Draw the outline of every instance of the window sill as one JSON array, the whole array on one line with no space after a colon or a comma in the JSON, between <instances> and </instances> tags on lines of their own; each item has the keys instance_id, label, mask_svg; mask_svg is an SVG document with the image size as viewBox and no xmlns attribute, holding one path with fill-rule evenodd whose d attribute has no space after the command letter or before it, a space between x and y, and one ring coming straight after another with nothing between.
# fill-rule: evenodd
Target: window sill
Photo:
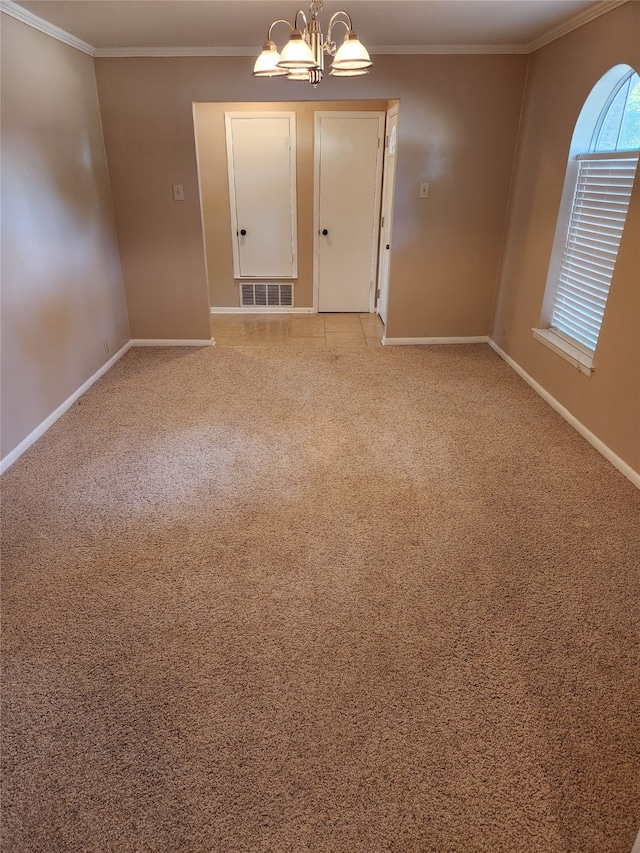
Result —
<instances>
[{"instance_id":1,"label":"window sill","mask_svg":"<svg viewBox=\"0 0 640 853\"><path fill-rule=\"evenodd\" d=\"M586 376L590 376L594 370L593 363L593 357L587 354L577 347L572 344L549 329L543 329L533 328L532 331L535 339L575 367Z\"/></svg>"}]
</instances>

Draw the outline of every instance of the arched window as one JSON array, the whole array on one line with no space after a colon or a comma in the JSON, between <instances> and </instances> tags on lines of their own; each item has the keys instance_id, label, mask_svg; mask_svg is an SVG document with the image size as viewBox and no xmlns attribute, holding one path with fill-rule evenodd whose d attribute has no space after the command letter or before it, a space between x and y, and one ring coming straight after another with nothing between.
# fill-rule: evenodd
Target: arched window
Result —
<instances>
[{"instance_id":1,"label":"arched window","mask_svg":"<svg viewBox=\"0 0 640 853\"><path fill-rule=\"evenodd\" d=\"M585 102L574 131L546 287L540 329L533 330L535 337L588 375L594 370L593 361L624 227L637 167L640 145L640 77L630 66L616 66L598 82Z\"/></svg>"},{"instance_id":2,"label":"arched window","mask_svg":"<svg viewBox=\"0 0 640 853\"><path fill-rule=\"evenodd\" d=\"M630 69L624 75L610 96L598 120L590 148L594 152L610 152L631 151L640 147L640 79L637 73Z\"/></svg>"}]
</instances>

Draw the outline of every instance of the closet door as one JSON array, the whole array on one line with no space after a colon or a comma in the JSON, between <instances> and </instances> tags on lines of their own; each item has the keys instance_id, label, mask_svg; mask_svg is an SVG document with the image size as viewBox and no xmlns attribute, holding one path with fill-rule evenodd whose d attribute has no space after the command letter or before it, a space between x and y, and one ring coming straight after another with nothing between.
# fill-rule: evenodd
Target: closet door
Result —
<instances>
[{"instance_id":1,"label":"closet door","mask_svg":"<svg viewBox=\"0 0 640 853\"><path fill-rule=\"evenodd\" d=\"M234 270L235 278L297 278L296 154L295 113L225 113Z\"/></svg>"},{"instance_id":2,"label":"closet door","mask_svg":"<svg viewBox=\"0 0 640 853\"><path fill-rule=\"evenodd\" d=\"M315 277L318 311L323 312L369 312L374 310L374 305L380 213L381 179L385 112L316 112L316 165L315 188L316 194Z\"/></svg>"}]
</instances>

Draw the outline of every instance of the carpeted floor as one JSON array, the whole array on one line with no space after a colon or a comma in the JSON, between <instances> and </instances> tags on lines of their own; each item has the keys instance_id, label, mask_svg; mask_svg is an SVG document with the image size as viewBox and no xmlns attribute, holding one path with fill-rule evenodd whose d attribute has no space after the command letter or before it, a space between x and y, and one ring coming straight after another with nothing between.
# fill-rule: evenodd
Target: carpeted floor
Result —
<instances>
[{"instance_id":1,"label":"carpeted floor","mask_svg":"<svg viewBox=\"0 0 640 853\"><path fill-rule=\"evenodd\" d=\"M3 686L3 853L383 853L629 853L640 824L639 637L640 494L484 345L441 348L351 349L133 349L2 476Z\"/></svg>"}]
</instances>

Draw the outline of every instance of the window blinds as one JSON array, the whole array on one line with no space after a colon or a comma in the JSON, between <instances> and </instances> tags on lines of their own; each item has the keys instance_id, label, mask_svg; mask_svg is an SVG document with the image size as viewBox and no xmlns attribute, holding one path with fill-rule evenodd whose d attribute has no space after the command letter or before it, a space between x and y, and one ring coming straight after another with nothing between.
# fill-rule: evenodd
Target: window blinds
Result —
<instances>
[{"instance_id":1,"label":"window blinds","mask_svg":"<svg viewBox=\"0 0 640 853\"><path fill-rule=\"evenodd\" d=\"M567 237L550 327L578 342L591 352L595 351L626 217L638 159L638 153L606 155L586 155L579 159L577 184L573 200Z\"/></svg>"}]
</instances>

